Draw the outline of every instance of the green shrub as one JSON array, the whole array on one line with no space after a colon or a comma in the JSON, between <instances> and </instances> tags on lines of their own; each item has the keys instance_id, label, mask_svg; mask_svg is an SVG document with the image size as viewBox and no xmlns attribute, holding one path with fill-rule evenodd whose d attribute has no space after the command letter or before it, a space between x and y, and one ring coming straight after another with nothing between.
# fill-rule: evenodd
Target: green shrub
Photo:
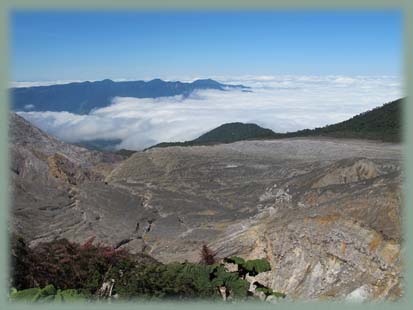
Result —
<instances>
[{"instance_id":1,"label":"green shrub","mask_svg":"<svg viewBox=\"0 0 413 310\"><path fill-rule=\"evenodd\" d=\"M132 255L126 251L100 245L93 245L93 238L81 245L63 239L41 244L30 250L21 239L16 244L18 249L14 251L13 278L12 283L17 284L10 294L10 300L51 302L82 301L92 298L105 281L114 280L113 294L117 294L120 300L143 299L195 299L222 300L218 287L225 286L234 299L244 299L248 297L249 282L245 280L245 274L254 275L271 269L267 260L261 259L247 261L238 257L227 258L225 261L239 264L238 272L227 272L223 264L191 263L177 263L163 264L143 254L139 255ZM20 258L16 253L22 254Z\"/></svg>"},{"instance_id":2,"label":"green shrub","mask_svg":"<svg viewBox=\"0 0 413 310\"><path fill-rule=\"evenodd\" d=\"M242 258L236 256L232 256L232 257L224 259L225 262L236 264L238 265L239 275L245 277L246 274L249 274L250 276L254 276L262 272L270 271L271 267L268 261L264 259L260 259L248 260L246 261Z\"/></svg>"},{"instance_id":3,"label":"green shrub","mask_svg":"<svg viewBox=\"0 0 413 310\"><path fill-rule=\"evenodd\" d=\"M74 289L68 289L66 290L58 290L56 296L56 301L59 300L65 302L76 302L85 301L91 298L91 296L82 292L80 292Z\"/></svg>"},{"instance_id":4,"label":"green shrub","mask_svg":"<svg viewBox=\"0 0 413 310\"><path fill-rule=\"evenodd\" d=\"M211 265L190 263L173 263L165 265L144 265L136 266L126 272L118 273L120 270L113 269L107 277L115 279L114 293L118 293L120 298L135 299L136 297L150 299L209 299L207 300L222 299L217 287L225 286L230 290L234 298L241 299L248 296L249 283L245 280L240 278L237 273L231 273L226 271L223 265L215 264Z\"/></svg>"},{"instance_id":5,"label":"green shrub","mask_svg":"<svg viewBox=\"0 0 413 310\"><path fill-rule=\"evenodd\" d=\"M137 297L153 299L163 298L172 299L179 299L208 298L218 294L210 279L214 270L214 265L207 265L184 263L173 263L167 265L153 264L136 266L128 271L121 274L116 274L116 271L111 272L109 276L115 280L114 292L118 293L121 298L131 299Z\"/></svg>"},{"instance_id":6,"label":"green shrub","mask_svg":"<svg viewBox=\"0 0 413 310\"><path fill-rule=\"evenodd\" d=\"M254 276L258 274L259 273L269 271L271 270L271 267L268 261L264 259L253 259L255 260L250 260L246 261L243 267L249 274L249 275Z\"/></svg>"},{"instance_id":7,"label":"green shrub","mask_svg":"<svg viewBox=\"0 0 413 310\"><path fill-rule=\"evenodd\" d=\"M241 266L245 264L245 260L243 258L235 256L231 256L233 257L225 258L224 261L226 262L236 264L240 266Z\"/></svg>"},{"instance_id":8,"label":"green shrub","mask_svg":"<svg viewBox=\"0 0 413 310\"><path fill-rule=\"evenodd\" d=\"M19 291L13 288L10 294L10 300L15 301L21 301L32 302L36 301L39 294L40 290L39 288L29 288L31 289L27 289Z\"/></svg>"},{"instance_id":9,"label":"green shrub","mask_svg":"<svg viewBox=\"0 0 413 310\"><path fill-rule=\"evenodd\" d=\"M255 290L258 292L263 292L266 296L270 296L270 295L274 296L278 298L284 298L287 296L283 293L278 292L274 292L271 288L265 287L259 287Z\"/></svg>"},{"instance_id":10,"label":"green shrub","mask_svg":"<svg viewBox=\"0 0 413 310\"><path fill-rule=\"evenodd\" d=\"M88 296L73 289L65 290L58 290L52 285L48 285L42 289L40 288L33 288L17 291L19 290L13 289L11 291L9 297L11 301L24 302L63 302L86 301Z\"/></svg>"}]
</instances>

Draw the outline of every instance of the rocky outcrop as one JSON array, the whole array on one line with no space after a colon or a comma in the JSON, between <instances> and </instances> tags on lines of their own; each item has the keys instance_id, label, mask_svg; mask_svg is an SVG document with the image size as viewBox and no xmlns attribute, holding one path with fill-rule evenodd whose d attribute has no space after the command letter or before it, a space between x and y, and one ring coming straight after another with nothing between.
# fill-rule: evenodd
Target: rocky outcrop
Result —
<instances>
[{"instance_id":1,"label":"rocky outcrop","mask_svg":"<svg viewBox=\"0 0 413 310\"><path fill-rule=\"evenodd\" d=\"M400 244L392 240L384 240L382 236L373 230L361 227L358 223L338 217L319 217L315 216L296 219L284 223L274 218L269 218L268 222L255 225L227 241L219 241L214 247L222 248L221 253L236 253L246 258L259 257L268 259L272 266L272 271L261 275L257 281L292 298L309 299L346 298L362 286L367 299L396 299L402 294Z\"/></svg>"},{"instance_id":2,"label":"rocky outcrop","mask_svg":"<svg viewBox=\"0 0 413 310\"><path fill-rule=\"evenodd\" d=\"M11 229L24 236L31 244L61 238L82 242L91 236L104 243L127 248L133 252L146 252L161 262L186 261L199 262L199 249L206 243L222 258L235 255L250 259L265 258L271 263L272 270L258 275L254 282L267 286L294 299L338 299L358 300L397 299L403 294L402 277L402 262L403 242L401 225L402 145L351 140L317 139L288 139L268 141L248 141L211 146L155 148L144 152L137 152L123 162L114 154L93 152L61 142L45 134L16 115L11 115L11 190L14 195Z\"/></svg>"},{"instance_id":3,"label":"rocky outcrop","mask_svg":"<svg viewBox=\"0 0 413 310\"><path fill-rule=\"evenodd\" d=\"M96 152L64 143L46 134L26 121L15 113L10 113L10 136L9 140L11 164L11 184L10 188L13 201L12 215L10 229L23 236L33 244L43 241L47 241L66 236L83 242L87 236L93 235L93 231L87 232L90 225L90 218L94 215L87 206L81 203L85 194L84 188L90 188L88 184L102 185L105 175L123 158L114 154Z\"/></svg>"},{"instance_id":4,"label":"rocky outcrop","mask_svg":"<svg viewBox=\"0 0 413 310\"><path fill-rule=\"evenodd\" d=\"M319 179L310 187L312 188L319 188L331 185L344 184L352 183L370 179L377 177L379 173L377 169L377 165L370 160L361 159L354 162L350 165L344 165L340 163L332 167L327 171L321 175Z\"/></svg>"}]
</instances>

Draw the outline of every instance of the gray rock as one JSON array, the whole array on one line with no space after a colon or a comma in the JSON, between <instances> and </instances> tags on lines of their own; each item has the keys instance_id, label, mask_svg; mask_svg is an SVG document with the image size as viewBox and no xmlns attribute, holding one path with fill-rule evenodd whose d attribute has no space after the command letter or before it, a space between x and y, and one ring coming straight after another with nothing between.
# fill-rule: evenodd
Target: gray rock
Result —
<instances>
[{"instance_id":1,"label":"gray rock","mask_svg":"<svg viewBox=\"0 0 413 310\"><path fill-rule=\"evenodd\" d=\"M185 261L198 262L201 246L206 243L217 252L218 259L235 254L248 259L267 258L273 270L257 277L259 282L294 299L342 299L360 296L367 299L398 299L402 294L401 229L402 145L354 140L301 138L264 141L247 141L211 146L158 148L136 153L124 161L114 154L91 151L59 141L36 128L15 114L11 114L11 191L14 196L10 228L28 239L31 244L62 237L81 242L94 235L98 241L114 245L130 240L122 246L136 253L145 252L162 262Z\"/></svg>"}]
</instances>

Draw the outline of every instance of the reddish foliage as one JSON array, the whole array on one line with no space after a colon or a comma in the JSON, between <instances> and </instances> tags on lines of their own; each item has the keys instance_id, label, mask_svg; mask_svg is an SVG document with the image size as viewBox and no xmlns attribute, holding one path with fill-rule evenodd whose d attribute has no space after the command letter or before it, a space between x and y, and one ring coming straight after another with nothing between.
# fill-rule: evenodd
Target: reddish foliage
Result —
<instances>
[{"instance_id":1,"label":"reddish foliage","mask_svg":"<svg viewBox=\"0 0 413 310\"><path fill-rule=\"evenodd\" d=\"M86 239L86 242L81 245L80 244L80 249L82 250L86 250L91 248L93 245L94 239L95 241L96 236L94 236L90 237L87 241Z\"/></svg>"},{"instance_id":2,"label":"reddish foliage","mask_svg":"<svg viewBox=\"0 0 413 310\"><path fill-rule=\"evenodd\" d=\"M93 245L94 236L81 245L70 242L65 239L56 240L51 242L38 244L35 248L29 249L24 243L19 243L20 249L12 259L13 271L12 278L14 287L21 289L38 286L43 287L49 284L53 284L56 288L66 289L68 288L96 290L102 282L105 275L111 266L123 261L131 261L132 259L129 253L123 249L117 250L109 246L104 246L101 244ZM23 263L19 255L26 257Z\"/></svg>"},{"instance_id":3,"label":"reddish foliage","mask_svg":"<svg viewBox=\"0 0 413 310\"><path fill-rule=\"evenodd\" d=\"M200 258L200 263L206 264L209 265L215 264L217 262L216 257L217 253L211 250L207 245L203 245L200 252L201 260Z\"/></svg>"}]
</instances>

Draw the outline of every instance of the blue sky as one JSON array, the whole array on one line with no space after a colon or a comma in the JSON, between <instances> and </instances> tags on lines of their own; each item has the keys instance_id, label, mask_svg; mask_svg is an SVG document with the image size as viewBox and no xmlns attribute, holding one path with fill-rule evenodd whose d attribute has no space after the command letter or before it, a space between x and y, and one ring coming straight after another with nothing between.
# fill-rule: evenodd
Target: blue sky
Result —
<instances>
[{"instance_id":1,"label":"blue sky","mask_svg":"<svg viewBox=\"0 0 413 310\"><path fill-rule=\"evenodd\" d=\"M193 77L288 74L305 75L400 75L402 68L402 14L397 11L334 11L202 12L125 12L119 11L105 12L13 11L10 17L11 54L11 79L16 81L67 80L93 80L107 78L145 79L157 77Z\"/></svg>"}]
</instances>

